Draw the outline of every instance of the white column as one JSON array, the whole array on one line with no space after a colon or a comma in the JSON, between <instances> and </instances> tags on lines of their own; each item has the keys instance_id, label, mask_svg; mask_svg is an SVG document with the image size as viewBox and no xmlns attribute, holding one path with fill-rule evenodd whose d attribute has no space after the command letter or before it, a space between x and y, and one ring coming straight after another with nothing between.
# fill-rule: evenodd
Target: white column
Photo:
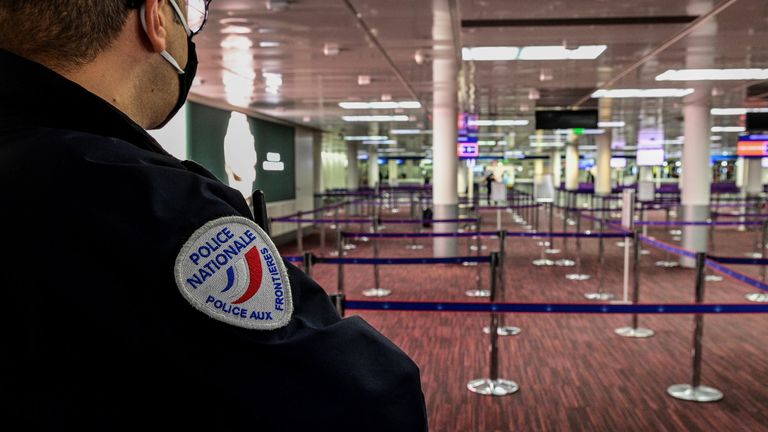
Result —
<instances>
[{"instance_id":1,"label":"white column","mask_svg":"<svg viewBox=\"0 0 768 432\"><path fill-rule=\"evenodd\" d=\"M551 170L552 174L553 182L555 189L559 188L562 180L561 175L562 168L561 155L561 150L553 150L551 156Z\"/></svg>"},{"instance_id":2,"label":"white column","mask_svg":"<svg viewBox=\"0 0 768 432\"><path fill-rule=\"evenodd\" d=\"M747 175L744 189L747 196L754 196L759 195L762 191L762 171L763 171L761 158L749 158L745 159Z\"/></svg>"},{"instance_id":3,"label":"white column","mask_svg":"<svg viewBox=\"0 0 768 432\"><path fill-rule=\"evenodd\" d=\"M378 149L375 145L371 145L368 150L368 183L371 188L375 188L379 181Z\"/></svg>"},{"instance_id":4,"label":"white column","mask_svg":"<svg viewBox=\"0 0 768 432\"><path fill-rule=\"evenodd\" d=\"M433 41L434 45L433 74L434 89L433 94L433 203L434 209L433 214L435 219L452 219L458 217L457 171L458 161L456 153L457 139L457 82L458 76L455 56L451 14L449 0L433 0ZM433 247L435 257L457 256L457 242L455 238L433 238ZM434 232L456 232L458 224L434 224Z\"/></svg>"},{"instance_id":5,"label":"white column","mask_svg":"<svg viewBox=\"0 0 768 432\"><path fill-rule=\"evenodd\" d=\"M693 94L685 98L683 110L684 122L684 140L682 162L682 180L681 205L683 212L682 221L703 221L709 218L710 192L711 177L710 170L710 87L706 85L697 85ZM684 249L696 252L706 252L708 245L708 226L683 226L683 232L682 245ZM682 257L680 261L681 265L691 268L695 267L695 259Z\"/></svg>"},{"instance_id":6,"label":"white column","mask_svg":"<svg viewBox=\"0 0 768 432\"><path fill-rule=\"evenodd\" d=\"M746 167L745 169L746 163L746 158L743 157L739 157L736 163L736 176L735 180L736 186L740 189L744 188L745 183Z\"/></svg>"},{"instance_id":7,"label":"white column","mask_svg":"<svg viewBox=\"0 0 768 432\"><path fill-rule=\"evenodd\" d=\"M397 186L398 182L398 175L399 177L397 161L396 159L388 159L388 168L389 182L389 186Z\"/></svg>"},{"instance_id":8,"label":"white column","mask_svg":"<svg viewBox=\"0 0 768 432\"><path fill-rule=\"evenodd\" d=\"M565 190L577 190L579 186L579 153L577 143L575 140L569 143L566 147L565 164Z\"/></svg>"},{"instance_id":9,"label":"white column","mask_svg":"<svg viewBox=\"0 0 768 432\"><path fill-rule=\"evenodd\" d=\"M323 182L322 145L322 135L316 132L313 136L313 191L316 193L321 193L324 188Z\"/></svg>"},{"instance_id":10,"label":"white column","mask_svg":"<svg viewBox=\"0 0 768 432\"><path fill-rule=\"evenodd\" d=\"M348 163L347 168L347 189L351 190L355 190L359 188L359 174L358 161L357 154L358 146L356 142L348 142L346 147L347 153L347 159Z\"/></svg>"},{"instance_id":11,"label":"white column","mask_svg":"<svg viewBox=\"0 0 768 432\"><path fill-rule=\"evenodd\" d=\"M607 195L611 193L611 169L610 165L611 153L611 141L609 133L606 133L598 136L596 140L597 144L597 166L595 182L595 195Z\"/></svg>"}]
</instances>

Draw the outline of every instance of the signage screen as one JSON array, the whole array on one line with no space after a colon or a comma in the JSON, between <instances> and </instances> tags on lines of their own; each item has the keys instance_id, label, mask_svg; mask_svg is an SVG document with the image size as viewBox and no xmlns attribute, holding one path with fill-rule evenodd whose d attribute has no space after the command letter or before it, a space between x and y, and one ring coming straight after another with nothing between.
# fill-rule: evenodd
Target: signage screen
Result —
<instances>
[{"instance_id":1,"label":"signage screen","mask_svg":"<svg viewBox=\"0 0 768 432\"><path fill-rule=\"evenodd\" d=\"M571 129L575 128L594 129L598 128L598 110L550 110L548 111L535 111L535 117L536 129Z\"/></svg>"},{"instance_id":2,"label":"signage screen","mask_svg":"<svg viewBox=\"0 0 768 432\"><path fill-rule=\"evenodd\" d=\"M477 158L479 155L479 145L476 143L461 143L457 145L457 155L461 158Z\"/></svg>"},{"instance_id":3,"label":"signage screen","mask_svg":"<svg viewBox=\"0 0 768 432\"><path fill-rule=\"evenodd\" d=\"M638 166L659 166L663 165L665 154L663 149L637 149L636 162Z\"/></svg>"},{"instance_id":4,"label":"signage screen","mask_svg":"<svg viewBox=\"0 0 768 432\"><path fill-rule=\"evenodd\" d=\"M627 162L626 158L612 157L610 160L610 167L613 168L624 168L627 166Z\"/></svg>"}]
</instances>

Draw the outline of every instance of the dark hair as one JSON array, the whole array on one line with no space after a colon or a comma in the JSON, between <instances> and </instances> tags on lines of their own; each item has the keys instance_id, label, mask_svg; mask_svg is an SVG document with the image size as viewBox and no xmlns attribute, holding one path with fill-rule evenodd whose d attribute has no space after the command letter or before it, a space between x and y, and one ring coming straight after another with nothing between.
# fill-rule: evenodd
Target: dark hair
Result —
<instances>
[{"instance_id":1,"label":"dark hair","mask_svg":"<svg viewBox=\"0 0 768 432\"><path fill-rule=\"evenodd\" d=\"M0 47L23 57L63 69L72 69L89 62L111 45L123 28L131 9L135 7L136 0L0 0Z\"/></svg>"}]
</instances>

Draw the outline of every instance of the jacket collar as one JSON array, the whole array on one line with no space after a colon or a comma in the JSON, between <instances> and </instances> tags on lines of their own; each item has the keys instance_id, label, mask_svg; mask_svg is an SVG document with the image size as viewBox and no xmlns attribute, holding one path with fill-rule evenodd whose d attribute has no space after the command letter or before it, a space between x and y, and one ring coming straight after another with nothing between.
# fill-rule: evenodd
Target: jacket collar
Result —
<instances>
[{"instance_id":1,"label":"jacket collar","mask_svg":"<svg viewBox=\"0 0 768 432\"><path fill-rule=\"evenodd\" d=\"M112 105L79 85L41 65L4 50L0 49L0 116L0 128L21 125L34 126L77 131L124 140L146 150L167 155L168 153L140 126Z\"/></svg>"}]
</instances>

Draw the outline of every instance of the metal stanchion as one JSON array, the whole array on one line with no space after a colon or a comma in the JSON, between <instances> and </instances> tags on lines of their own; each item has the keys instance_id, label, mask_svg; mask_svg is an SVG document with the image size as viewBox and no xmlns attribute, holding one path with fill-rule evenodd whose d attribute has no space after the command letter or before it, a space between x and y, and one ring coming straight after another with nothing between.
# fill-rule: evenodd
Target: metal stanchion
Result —
<instances>
[{"instance_id":1,"label":"metal stanchion","mask_svg":"<svg viewBox=\"0 0 768 432\"><path fill-rule=\"evenodd\" d=\"M483 289L481 287L482 278L481 273L480 266L476 264L476 289L472 290L467 290L465 293L466 296L473 297L491 297L491 291ZM470 245L470 249L476 251L476 256L480 256L482 248L481 242L480 229L481 220L478 218L476 229L476 234L474 237L476 241L476 245L473 249Z\"/></svg>"},{"instance_id":2,"label":"metal stanchion","mask_svg":"<svg viewBox=\"0 0 768 432\"><path fill-rule=\"evenodd\" d=\"M554 203L547 203L549 206L549 230L548 234L547 241L539 241L538 245L542 247L540 257L531 263L536 266L554 266L554 261L546 257L547 251L556 251L555 253L559 252L559 250L553 249L548 249L552 244L552 228L553 224L552 220L553 216L553 209Z\"/></svg>"},{"instance_id":3,"label":"metal stanchion","mask_svg":"<svg viewBox=\"0 0 768 432\"><path fill-rule=\"evenodd\" d=\"M304 253L303 240L301 222L301 212L298 212L297 215L296 219L297 225L296 235L297 247L299 253Z\"/></svg>"},{"instance_id":4,"label":"metal stanchion","mask_svg":"<svg viewBox=\"0 0 768 432\"><path fill-rule=\"evenodd\" d=\"M599 222L599 232L600 234L598 248L598 282L597 291L593 293L586 293L585 296L587 299L604 301L612 299L615 295L603 292L604 280L604 240L602 236L604 232L604 223L605 221L602 217Z\"/></svg>"},{"instance_id":5,"label":"metal stanchion","mask_svg":"<svg viewBox=\"0 0 768 432\"><path fill-rule=\"evenodd\" d=\"M576 237L576 271L577 272L565 275L566 279L574 281L584 281L589 279L592 277L590 275L582 273L581 270L581 237ZM581 214L578 209L576 212L577 221L576 228L576 233L579 234L581 226Z\"/></svg>"},{"instance_id":6,"label":"metal stanchion","mask_svg":"<svg viewBox=\"0 0 768 432\"><path fill-rule=\"evenodd\" d=\"M498 234L499 242L499 253L500 261L499 270L500 288L498 298L499 301L504 301L506 291L505 272L505 253L506 231L500 230ZM508 326L504 325L504 317L502 314L499 319L499 325L497 329L498 336L514 336L520 334L521 330L519 327L513 326ZM488 334L492 329L488 326L483 328L484 333Z\"/></svg>"},{"instance_id":7,"label":"metal stanchion","mask_svg":"<svg viewBox=\"0 0 768 432\"><path fill-rule=\"evenodd\" d=\"M314 263L314 255L310 252L304 252L303 257L303 261L305 274L309 277L313 276L312 275L312 271Z\"/></svg>"},{"instance_id":8,"label":"metal stanchion","mask_svg":"<svg viewBox=\"0 0 768 432\"><path fill-rule=\"evenodd\" d=\"M768 219L763 220L761 234L762 232L762 243L761 254L760 258L765 260L765 246L768 241ZM748 301L762 303L768 302L768 293L761 292L747 294L745 297ZM763 265L761 265L760 274L762 282L765 283L766 279L766 267Z\"/></svg>"},{"instance_id":9,"label":"metal stanchion","mask_svg":"<svg viewBox=\"0 0 768 432\"><path fill-rule=\"evenodd\" d=\"M701 385L702 350L703 328L703 314L696 314L694 318L695 327L693 340L692 361L692 379L691 384L680 384L671 386L666 390L669 395L678 399L697 402L712 402L721 400L723 396L722 392L714 388ZM696 256L697 275L696 280L696 303L699 304L703 302L704 298L704 270L706 259L706 253L699 252Z\"/></svg>"},{"instance_id":10,"label":"metal stanchion","mask_svg":"<svg viewBox=\"0 0 768 432\"><path fill-rule=\"evenodd\" d=\"M549 205L548 238L548 243L549 248L545 249L543 253L550 254L556 254L561 253L559 249L554 248L552 237L554 221L554 203L550 202Z\"/></svg>"},{"instance_id":11,"label":"metal stanchion","mask_svg":"<svg viewBox=\"0 0 768 432\"><path fill-rule=\"evenodd\" d=\"M633 295L632 304L637 304L639 301L639 292L640 288L639 275L639 263L641 246L640 245L640 230L635 229L632 241L634 262L633 263ZM615 333L625 337L640 338L646 338L654 335L654 330L639 327L639 317L637 313L632 314L632 325L629 327L622 327L615 330Z\"/></svg>"},{"instance_id":12,"label":"metal stanchion","mask_svg":"<svg viewBox=\"0 0 768 432\"><path fill-rule=\"evenodd\" d=\"M671 259L670 251L665 250L665 256L664 260L657 261L655 264L657 267L670 268L674 268L679 266L679 262ZM668 225L670 222L669 207L665 207L665 220ZM710 234L710 240L712 237L711 232Z\"/></svg>"},{"instance_id":13,"label":"metal stanchion","mask_svg":"<svg viewBox=\"0 0 768 432\"><path fill-rule=\"evenodd\" d=\"M377 262L374 262L373 269L374 287L363 291L362 294L367 297L383 297L391 295L391 290L387 289L381 288L380 281L379 266ZM375 261L379 259L379 237L375 237L373 240L373 252ZM374 218L373 225L375 234L378 233L378 222L376 218Z\"/></svg>"},{"instance_id":14,"label":"metal stanchion","mask_svg":"<svg viewBox=\"0 0 768 432\"><path fill-rule=\"evenodd\" d=\"M512 394L519 390L518 384L512 381L499 378L498 349L498 337L499 317L498 313L492 313L491 317L489 333L490 337L489 362L489 378L474 379L467 384L468 389L473 392L484 395L501 396ZM495 303L499 261L499 253L495 252L491 254L491 290L490 301Z\"/></svg>"},{"instance_id":15,"label":"metal stanchion","mask_svg":"<svg viewBox=\"0 0 768 432\"><path fill-rule=\"evenodd\" d=\"M344 272L343 263L337 263L337 293L343 296L345 294L344 283ZM342 257L344 253L343 250L341 232L337 231L336 235L337 253L337 257Z\"/></svg>"}]
</instances>

